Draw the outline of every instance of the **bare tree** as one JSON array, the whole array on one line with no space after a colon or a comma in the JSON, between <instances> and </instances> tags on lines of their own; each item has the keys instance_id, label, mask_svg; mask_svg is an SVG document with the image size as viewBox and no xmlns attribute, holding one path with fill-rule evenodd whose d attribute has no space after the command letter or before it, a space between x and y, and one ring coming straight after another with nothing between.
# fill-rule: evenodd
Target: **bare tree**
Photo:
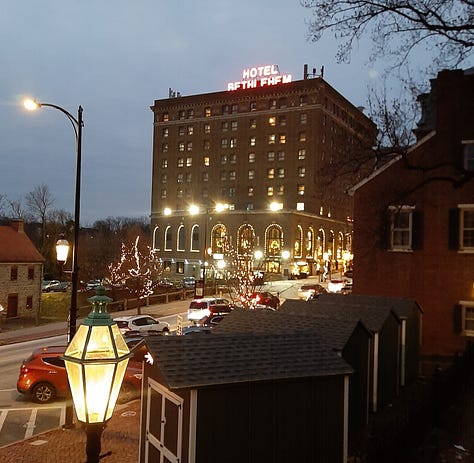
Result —
<instances>
[{"instance_id":1,"label":"bare tree","mask_svg":"<svg viewBox=\"0 0 474 463\"><path fill-rule=\"evenodd\" d=\"M127 289L129 293L138 299L137 314L141 314L141 306L144 300L153 293L163 272L163 264L155 257L155 252L151 247L143 245L139 245L140 236L137 236L134 242L128 245L122 243L122 252L119 262L108 264L109 274L106 280L110 285Z\"/></svg>"},{"instance_id":2,"label":"bare tree","mask_svg":"<svg viewBox=\"0 0 474 463\"><path fill-rule=\"evenodd\" d=\"M0 217L1 217L5 214L5 210L7 205L7 199L6 195L0 193Z\"/></svg>"},{"instance_id":3,"label":"bare tree","mask_svg":"<svg viewBox=\"0 0 474 463\"><path fill-rule=\"evenodd\" d=\"M54 199L52 196L48 186L43 184L37 186L25 196L27 208L31 215L40 221L42 226L41 243L41 248L44 247L46 232L46 223L47 215L51 206L54 204Z\"/></svg>"},{"instance_id":4,"label":"bare tree","mask_svg":"<svg viewBox=\"0 0 474 463\"><path fill-rule=\"evenodd\" d=\"M14 219L18 219L27 220L28 216L27 212L26 211L23 206L21 198L16 200L8 200L8 204L10 211L10 217Z\"/></svg>"},{"instance_id":5,"label":"bare tree","mask_svg":"<svg viewBox=\"0 0 474 463\"><path fill-rule=\"evenodd\" d=\"M341 41L337 57L341 61L348 61L355 45L365 36L369 35L373 42L372 59L382 56L393 60L396 68L407 62L416 50L431 51L433 55L433 64L435 68L455 68L472 56L474 44L474 2L470 0L375 0L302 0L301 4L312 11L313 17L309 24L309 36L314 41L318 41L325 32L333 32L336 39Z\"/></svg>"}]
</instances>

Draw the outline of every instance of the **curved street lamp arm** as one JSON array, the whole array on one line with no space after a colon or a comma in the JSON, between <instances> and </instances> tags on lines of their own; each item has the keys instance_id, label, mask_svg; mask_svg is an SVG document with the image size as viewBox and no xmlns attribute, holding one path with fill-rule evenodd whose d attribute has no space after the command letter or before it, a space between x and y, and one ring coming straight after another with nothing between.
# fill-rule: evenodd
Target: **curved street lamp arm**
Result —
<instances>
[{"instance_id":1,"label":"curved street lamp arm","mask_svg":"<svg viewBox=\"0 0 474 463\"><path fill-rule=\"evenodd\" d=\"M78 128L84 126L82 119L80 121L73 116L73 115L63 108L57 105L48 103L44 103L36 102L36 104L40 107L51 107L60 111L67 116L71 123L73 127L73 129L75 133L76 139L78 138ZM78 113L81 114L83 109L82 106L79 106Z\"/></svg>"}]
</instances>

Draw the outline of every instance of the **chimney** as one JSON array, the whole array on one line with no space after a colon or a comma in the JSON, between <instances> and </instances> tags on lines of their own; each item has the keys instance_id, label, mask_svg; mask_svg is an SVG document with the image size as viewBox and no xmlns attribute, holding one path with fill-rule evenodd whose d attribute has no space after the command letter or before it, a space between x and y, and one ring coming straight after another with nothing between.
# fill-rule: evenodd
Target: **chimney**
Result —
<instances>
[{"instance_id":1,"label":"chimney","mask_svg":"<svg viewBox=\"0 0 474 463\"><path fill-rule=\"evenodd\" d=\"M19 233L24 233L24 221L20 219L16 219L11 221L11 227L16 231Z\"/></svg>"}]
</instances>

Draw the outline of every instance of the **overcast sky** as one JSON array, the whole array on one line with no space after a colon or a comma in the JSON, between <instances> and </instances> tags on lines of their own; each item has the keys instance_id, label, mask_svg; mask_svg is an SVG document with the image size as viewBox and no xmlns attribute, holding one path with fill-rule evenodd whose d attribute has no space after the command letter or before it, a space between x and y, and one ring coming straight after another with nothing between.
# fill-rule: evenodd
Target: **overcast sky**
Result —
<instances>
[{"instance_id":1,"label":"overcast sky","mask_svg":"<svg viewBox=\"0 0 474 463\"><path fill-rule=\"evenodd\" d=\"M184 96L225 90L227 81L240 81L242 68L276 63L283 74L293 74L293 80L301 79L305 62L310 68L325 66L324 79L356 106L365 105L368 84L378 71L370 67L363 52L355 53L350 64L337 64L334 57L337 46L329 37L318 43L308 42L306 22L311 12L300 6L299 0L182 0L165 2L161 0L13 0L0 3L0 193L16 201L42 183L48 186L55 200L54 207L73 212L75 187L75 141L72 126L64 115L50 107L27 113L20 104L25 96L63 107L76 117L79 104L84 108L81 204L81 224L87 225L98 219L109 217L141 217L150 215L153 116L150 107L155 99L166 98L170 87Z\"/></svg>"}]
</instances>

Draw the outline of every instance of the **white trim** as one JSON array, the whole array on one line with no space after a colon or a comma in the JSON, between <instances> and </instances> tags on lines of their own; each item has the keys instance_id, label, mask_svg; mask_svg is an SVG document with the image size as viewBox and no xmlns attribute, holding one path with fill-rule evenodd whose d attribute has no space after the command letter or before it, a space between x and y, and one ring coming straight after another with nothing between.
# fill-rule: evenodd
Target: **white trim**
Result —
<instances>
[{"instance_id":1,"label":"white trim","mask_svg":"<svg viewBox=\"0 0 474 463\"><path fill-rule=\"evenodd\" d=\"M344 379L344 414L343 421L344 419L343 425L344 429L343 430L343 456L342 463L346 463L348 458L348 438L349 416L349 376L345 374Z\"/></svg>"},{"instance_id":2,"label":"white trim","mask_svg":"<svg viewBox=\"0 0 474 463\"><path fill-rule=\"evenodd\" d=\"M188 463L196 463L196 446L197 424L197 407L198 403L197 396L197 390L193 388L190 392L190 404L189 431L188 454Z\"/></svg>"},{"instance_id":3,"label":"white trim","mask_svg":"<svg viewBox=\"0 0 474 463\"><path fill-rule=\"evenodd\" d=\"M378 357L379 342L378 333L374 333L373 339L374 343L373 348L373 376L372 380L373 384L372 403L372 411L375 412L377 411L377 405L378 371L378 363L379 355Z\"/></svg>"}]
</instances>

